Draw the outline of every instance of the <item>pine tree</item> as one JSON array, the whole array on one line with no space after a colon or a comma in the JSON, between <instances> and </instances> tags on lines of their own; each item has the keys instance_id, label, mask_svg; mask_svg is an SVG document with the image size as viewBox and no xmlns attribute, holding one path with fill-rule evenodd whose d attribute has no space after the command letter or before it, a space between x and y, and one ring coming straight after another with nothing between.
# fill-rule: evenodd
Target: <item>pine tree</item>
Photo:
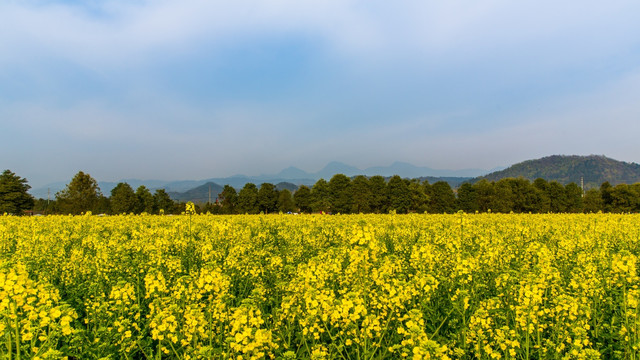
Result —
<instances>
[{"instance_id":1,"label":"pine tree","mask_svg":"<svg viewBox=\"0 0 640 360\"><path fill-rule=\"evenodd\" d=\"M93 211L97 207L101 194L97 181L88 174L79 171L63 191L56 193L56 197L58 204L59 211L62 213L74 214L78 214L89 211Z\"/></svg>"},{"instance_id":2,"label":"pine tree","mask_svg":"<svg viewBox=\"0 0 640 360\"><path fill-rule=\"evenodd\" d=\"M28 210L32 208L34 204L34 198L27 192L31 187L27 184L27 180L25 178L21 178L9 170L5 170L0 177L0 214L5 213L19 215L21 215L24 210Z\"/></svg>"}]
</instances>

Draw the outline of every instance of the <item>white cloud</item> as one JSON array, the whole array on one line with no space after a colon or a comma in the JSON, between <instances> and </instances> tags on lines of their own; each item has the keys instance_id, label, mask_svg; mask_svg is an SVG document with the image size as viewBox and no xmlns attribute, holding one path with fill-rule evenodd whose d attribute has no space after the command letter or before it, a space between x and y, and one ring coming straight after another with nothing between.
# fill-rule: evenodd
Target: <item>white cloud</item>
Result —
<instances>
[{"instance_id":1,"label":"white cloud","mask_svg":"<svg viewBox=\"0 0 640 360\"><path fill-rule=\"evenodd\" d=\"M640 159L634 136L640 132L636 96L640 91L640 75L631 74L603 87L600 79L587 89L572 88L575 94L560 93L551 101L542 99L540 111L527 104L507 109L506 114L478 113L476 104L493 99L479 91L456 94L456 86L482 87L473 79L450 79L450 74L463 73L462 77L490 67L475 64L490 63L497 69L510 68L504 76L524 75L516 80L500 78L503 73L482 74L481 78L504 84L494 94L508 98L505 87L517 93L534 80L530 76L579 67L621 67L617 74L602 77L620 76L632 62L640 43L639 3L631 1L560 3L548 0L516 2L504 0L431 2L420 0L399 1L330 0L212 1L202 0L105 0L82 6L36 1L0 1L0 77L17 69L37 76L54 78L42 101L36 98L2 103L0 119L15 119L11 134L34 132L44 144L56 147L55 155L42 161L52 162L65 156L69 159L85 144L102 142L110 146L109 154L99 155L106 170L114 171L120 160L133 170L138 162L159 166L158 156L183 172L207 163L215 153L215 168L229 175L235 172L256 173L296 164L307 169L314 158L319 167L331 160L341 160L362 167L400 160L433 167L491 167L558 152L604 153L628 161ZM249 97L219 106L184 103L189 94L172 94L152 80L165 74L143 71L165 56L177 63L198 55L199 51L222 52L230 44L300 36L324 49L323 55L350 69L327 76L347 75L345 80L324 82L322 90L305 88L315 84L301 84L300 109L285 100L266 105ZM446 109L412 108L410 118L395 118L368 124L338 117L341 113L358 114L341 97L340 81L375 78L392 79L396 73L410 74L401 78L416 79L416 84L400 81L399 92L428 88L433 93L444 85L449 86ZM102 99L99 91L88 98L83 89L70 89L66 106L51 100L57 89L67 90L63 80L37 67L41 62L56 59L98 72L107 84L117 83ZM499 125L470 133L446 128L453 121L486 121L493 116L500 116ZM402 103L389 91L378 91L372 94L370 102ZM330 119L331 129L319 123L325 113L339 115ZM363 87L394 86L383 81L367 81ZM233 156L221 156L217 149L232 149ZM47 137L69 140L64 144L47 142ZM427 83L432 77L455 85ZM0 84L0 90L11 92L11 83ZM113 108L112 103L124 103L128 108ZM113 100L113 93L122 90L121 99ZM366 99L354 106L366 106Z\"/></svg>"},{"instance_id":2,"label":"white cloud","mask_svg":"<svg viewBox=\"0 0 640 360\"><path fill-rule=\"evenodd\" d=\"M158 56L172 56L225 42L236 42L256 36L305 36L322 42L342 55L374 63L382 58L447 56L453 53L466 57L502 52L509 47L525 49L528 43L535 47L557 44L581 45L580 51L598 53L594 46L621 47L637 41L638 25L632 14L637 14L640 6L632 1L584 2L579 5L544 1L511 2L498 0L475 3L460 0L441 3L418 1L393 2L344 0L308 1L302 2L295 0L261 1L240 0L231 2L198 0L123 1L113 0L100 3L98 10L86 11L75 5L35 5L31 2L3 2L0 8L0 59L19 61L34 55L57 56L90 66L118 66L144 63Z\"/></svg>"}]
</instances>

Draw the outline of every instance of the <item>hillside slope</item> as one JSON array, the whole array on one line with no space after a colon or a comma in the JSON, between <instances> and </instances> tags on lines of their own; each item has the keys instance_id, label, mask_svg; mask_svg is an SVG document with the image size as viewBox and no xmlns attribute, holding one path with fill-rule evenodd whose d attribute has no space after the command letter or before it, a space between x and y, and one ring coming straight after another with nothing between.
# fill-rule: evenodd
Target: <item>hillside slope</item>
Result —
<instances>
[{"instance_id":1,"label":"hillside slope","mask_svg":"<svg viewBox=\"0 0 640 360\"><path fill-rule=\"evenodd\" d=\"M599 187L603 182L608 181L613 185L623 183L632 184L640 181L640 165L635 163L629 163L616 160L599 155L580 156L555 155L533 160L530 160L515 164L505 169L475 179L475 181L482 179L493 181L511 177L523 177L532 181L538 178L542 178L548 181L556 181L565 185L572 182L579 184L583 177L585 188Z\"/></svg>"},{"instance_id":2,"label":"hillside slope","mask_svg":"<svg viewBox=\"0 0 640 360\"><path fill-rule=\"evenodd\" d=\"M207 203L210 198L213 203L218 196L218 194L223 191L223 186L213 182L208 182L204 184L189 190L185 192L169 192L169 194L173 200L178 201L186 202L187 201L192 201L196 203Z\"/></svg>"}]
</instances>

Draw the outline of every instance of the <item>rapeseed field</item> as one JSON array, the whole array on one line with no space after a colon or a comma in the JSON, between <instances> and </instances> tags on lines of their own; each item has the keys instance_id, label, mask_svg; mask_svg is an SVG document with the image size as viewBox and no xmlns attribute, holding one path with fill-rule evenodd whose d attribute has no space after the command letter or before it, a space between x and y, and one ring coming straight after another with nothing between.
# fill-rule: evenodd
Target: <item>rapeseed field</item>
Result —
<instances>
[{"instance_id":1,"label":"rapeseed field","mask_svg":"<svg viewBox=\"0 0 640 360\"><path fill-rule=\"evenodd\" d=\"M276 359L637 359L640 355L639 285L640 221L639 215L585 214L558 215L460 214L446 215L272 215L92 216L0 217L0 358L7 359Z\"/></svg>"}]
</instances>

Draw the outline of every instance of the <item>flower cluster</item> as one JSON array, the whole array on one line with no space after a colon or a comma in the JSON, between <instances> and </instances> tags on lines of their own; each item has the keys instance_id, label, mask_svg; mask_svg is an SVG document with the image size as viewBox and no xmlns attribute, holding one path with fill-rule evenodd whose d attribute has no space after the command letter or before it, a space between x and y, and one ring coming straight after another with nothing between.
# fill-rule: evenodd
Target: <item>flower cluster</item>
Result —
<instances>
[{"instance_id":1,"label":"flower cluster","mask_svg":"<svg viewBox=\"0 0 640 360\"><path fill-rule=\"evenodd\" d=\"M288 216L282 215L217 216L197 214L189 203L183 216L94 216L0 217L0 354L8 358L44 358L219 359L630 359L640 357L640 256L638 215L591 214L587 215L501 215L497 214Z\"/></svg>"}]
</instances>

